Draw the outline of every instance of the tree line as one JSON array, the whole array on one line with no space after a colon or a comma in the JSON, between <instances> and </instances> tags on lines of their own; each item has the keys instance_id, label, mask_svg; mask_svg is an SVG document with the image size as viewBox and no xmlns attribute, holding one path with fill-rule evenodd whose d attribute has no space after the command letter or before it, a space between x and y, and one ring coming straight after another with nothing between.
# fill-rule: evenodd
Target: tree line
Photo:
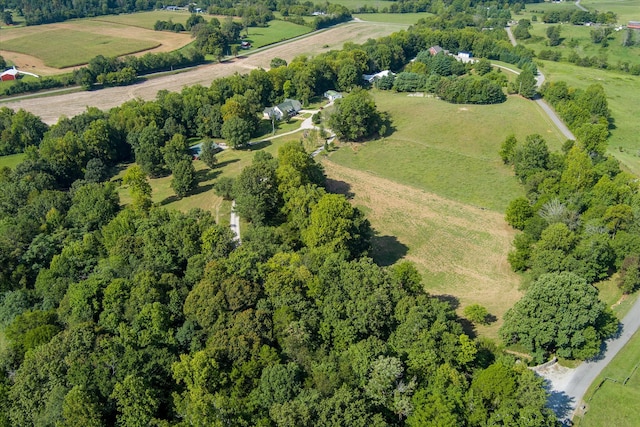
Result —
<instances>
[{"instance_id":1,"label":"tree line","mask_svg":"<svg viewBox=\"0 0 640 427\"><path fill-rule=\"evenodd\" d=\"M557 110L576 135L577 141L566 141L561 153L551 153L541 135L529 135L523 142L511 137L504 141L500 154L505 163L512 164L516 176L525 187L527 196L514 199L507 208L506 221L521 232L514 239L514 249L507 258L515 271L528 271L535 282L531 289L506 317L502 333L507 343L518 342L534 353L538 360L550 352L566 357L584 359L599 354L601 340L615 332L617 323L609 309L597 300L597 290L591 285L619 271L618 284L625 293L633 292L640 285L639 272L640 237L636 212L640 203L636 178L621 169L618 161L605 153L610 117L605 94L601 86L593 85L583 91L570 88L563 82L545 84L541 93ZM563 310L556 307L558 300L567 305ZM550 304L543 309L541 304Z\"/></svg>"},{"instance_id":2,"label":"tree line","mask_svg":"<svg viewBox=\"0 0 640 427\"><path fill-rule=\"evenodd\" d=\"M326 193L322 170L297 142L280 147L277 158L259 151L233 184L240 215L253 224L238 247L229 228L216 224L210 213L198 210L182 213L151 205L148 178L134 165L122 181L131 194L131 202L122 208L114 183L83 177L66 190L35 152L13 171L4 171L0 183L3 268L0 322L8 344L0 355L0 425L56 424L61 425L304 425L315 422L328 426L457 425L481 426L493 420L510 420L509 425L555 426L554 414L546 407L542 381L524 366L496 353L490 344L466 336L450 304L425 294L421 278L410 262L382 269L367 258L373 232L364 215L341 195ZM71 153L68 160L80 164Z\"/></svg>"}]
</instances>

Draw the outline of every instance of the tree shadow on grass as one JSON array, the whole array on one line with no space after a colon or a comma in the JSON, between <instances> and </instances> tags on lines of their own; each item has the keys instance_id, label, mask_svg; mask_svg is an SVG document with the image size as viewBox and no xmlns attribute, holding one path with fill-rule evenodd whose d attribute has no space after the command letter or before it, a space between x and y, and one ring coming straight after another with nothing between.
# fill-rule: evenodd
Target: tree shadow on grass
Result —
<instances>
[{"instance_id":1,"label":"tree shadow on grass","mask_svg":"<svg viewBox=\"0 0 640 427\"><path fill-rule=\"evenodd\" d=\"M221 162L215 164L214 167L215 169L219 169L231 164L241 161L240 160L240 159L235 158L237 159L231 159Z\"/></svg>"},{"instance_id":2,"label":"tree shadow on grass","mask_svg":"<svg viewBox=\"0 0 640 427\"><path fill-rule=\"evenodd\" d=\"M200 170L197 170L195 176L198 183L211 180L216 178L223 172L219 171L215 171L208 169L204 169Z\"/></svg>"},{"instance_id":3,"label":"tree shadow on grass","mask_svg":"<svg viewBox=\"0 0 640 427\"><path fill-rule=\"evenodd\" d=\"M382 266L390 266L402 258L407 254L408 247L402 243L394 236L376 236L371 239L372 252L372 256L377 265Z\"/></svg>"},{"instance_id":4,"label":"tree shadow on grass","mask_svg":"<svg viewBox=\"0 0 640 427\"><path fill-rule=\"evenodd\" d=\"M351 191L351 187L349 183L342 181L330 179L326 179L326 183L325 188L331 193L344 195L348 199L352 199L355 194Z\"/></svg>"},{"instance_id":5,"label":"tree shadow on grass","mask_svg":"<svg viewBox=\"0 0 640 427\"><path fill-rule=\"evenodd\" d=\"M460 306L459 300L456 296L447 294L444 294L440 295L432 295L432 296L440 301L444 302L449 303L452 309L456 309Z\"/></svg>"},{"instance_id":6,"label":"tree shadow on grass","mask_svg":"<svg viewBox=\"0 0 640 427\"><path fill-rule=\"evenodd\" d=\"M250 144L249 144L244 147L240 148L240 149L248 151L255 151L263 149L273 144L270 140L263 140L261 141L254 142Z\"/></svg>"}]
</instances>

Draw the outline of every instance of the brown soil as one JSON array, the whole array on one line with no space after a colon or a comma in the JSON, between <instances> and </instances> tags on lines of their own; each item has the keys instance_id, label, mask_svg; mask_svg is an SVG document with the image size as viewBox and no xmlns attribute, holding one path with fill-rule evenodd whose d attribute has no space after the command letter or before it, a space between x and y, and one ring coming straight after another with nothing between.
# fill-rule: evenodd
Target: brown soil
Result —
<instances>
[{"instance_id":1,"label":"brown soil","mask_svg":"<svg viewBox=\"0 0 640 427\"><path fill-rule=\"evenodd\" d=\"M364 208L368 218L379 235L395 236L401 244L409 247L404 258L415 263L423 275L425 284L429 292L438 295L452 295L460 302L459 313L467 305L477 303L486 307L491 314L498 317L498 321L487 327L478 328L485 335L495 337L503 315L522 295L518 288L520 278L513 273L506 259L506 255L511 248L513 232L504 221L502 214L470 206L376 176L367 172L344 167L325 159L323 165L330 181L353 195L353 203ZM486 236L480 240L477 236Z\"/></svg>"},{"instance_id":2,"label":"brown soil","mask_svg":"<svg viewBox=\"0 0 640 427\"><path fill-rule=\"evenodd\" d=\"M105 110L119 105L131 99L138 98L147 100L154 99L159 90L179 91L185 86L199 84L208 86L214 79L239 73L247 73L252 69L260 67L268 69L271 59L277 56L288 61L299 55L314 55L328 50L341 48L344 42L362 43L369 39L383 36L398 30L397 26L374 25L367 23L353 23L344 25L256 53L246 57L240 57L226 62L206 65L180 73L159 77L131 86L110 88L92 92L83 92L42 98L26 99L4 103L3 105L15 109L23 108L39 116L48 124L54 124L61 115L69 117L82 113L89 105Z\"/></svg>"}]
</instances>

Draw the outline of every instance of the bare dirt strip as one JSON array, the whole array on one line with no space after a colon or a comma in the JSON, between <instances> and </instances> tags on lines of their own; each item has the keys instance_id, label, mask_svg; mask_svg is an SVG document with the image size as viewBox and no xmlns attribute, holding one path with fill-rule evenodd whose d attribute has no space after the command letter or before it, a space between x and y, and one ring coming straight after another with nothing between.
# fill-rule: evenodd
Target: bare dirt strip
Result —
<instances>
[{"instance_id":1,"label":"bare dirt strip","mask_svg":"<svg viewBox=\"0 0 640 427\"><path fill-rule=\"evenodd\" d=\"M454 295L460 305L459 312L467 305L475 303L482 305L499 320L479 331L484 335L495 337L503 315L523 295L519 288L520 279L511 269L506 259L514 234L513 230L506 224L501 213L485 210L441 197L435 194L389 180L365 171L351 169L334 163L329 158L322 161L330 184L347 190L355 205L363 208L378 236L395 236L399 242L393 244L407 247L404 258L416 264L423 277L427 291L435 295Z\"/></svg>"},{"instance_id":2,"label":"bare dirt strip","mask_svg":"<svg viewBox=\"0 0 640 427\"><path fill-rule=\"evenodd\" d=\"M186 45L192 41L190 35L185 33L159 32L143 28L114 23L84 20L50 24L43 26L32 26L0 31L0 48L3 41L27 36L44 31L61 30L69 30L85 32L113 37L125 37L131 39L144 40L160 44L156 47L133 55L138 56L148 53L168 52L176 50ZM30 55L0 49L0 55L14 64L20 69L45 76L49 76L71 71L79 67L71 67L60 69L46 66L40 59Z\"/></svg>"},{"instance_id":3,"label":"bare dirt strip","mask_svg":"<svg viewBox=\"0 0 640 427\"><path fill-rule=\"evenodd\" d=\"M159 90L180 91L182 87L198 84L209 86L214 79L239 73L245 73L257 67L268 69L272 58L279 57L288 61L299 55L315 55L333 49L340 49L345 42L363 43L370 38L378 38L399 30L397 25L380 25L376 23L354 22L321 32L244 57L240 57L226 62L206 65L180 73L154 78L132 86L109 88L96 91L66 94L42 98L35 98L4 102L0 105L16 109L22 108L39 116L48 124L56 123L59 117L63 115L69 117L82 113L90 106L105 110L119 105L131 99L140 98L146 100L154 99Z\"/></svg>"}]
</instances>

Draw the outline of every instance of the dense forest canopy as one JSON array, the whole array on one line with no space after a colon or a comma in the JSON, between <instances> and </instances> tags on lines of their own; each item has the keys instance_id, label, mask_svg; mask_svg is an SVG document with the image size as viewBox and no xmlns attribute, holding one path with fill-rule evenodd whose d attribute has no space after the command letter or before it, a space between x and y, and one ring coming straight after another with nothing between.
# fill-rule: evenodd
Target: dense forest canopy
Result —
<instances>
[{"instance_id":1,"label":"dense forest canopy","mask_svg":"<svg viewBox=\"0 0 640 427\"><path fill-rule=\"evenodd\" d=\"M542 380L524 365L500 353L492 342L468 336L450 304L427 294L417 269L408 261L381 268L368 256L374 231L363 213L341 195L328 193L322 169L297 142L282 145L276 157L260 151L235 180L219 180L215 190L237 201L237 212L251 225L239 245L230 229L217 223L208 211L181 213L153 205L148 178L174 174L173 188L180 197L193 190L193 164L188 160L187 137L216 138L224 136L240 148L258 131L262 109L290 97L305 103L329 89L348 91L331 122L343 138L358 140L382 132L384 116L364 89L361 74L390 69L400 74L394 79L379 82L398 91L429 88L455 94L450 102L470 102L456 96L482 94L499 101L503 83L483 61L472 67L426 52L435 44L451 51L470 50L478 57L504 60L534 73L533 51L511 46L503 31L482 31L483 23L506 17L487 9L482 21L453 1L446 13L425 19L406 31L311 58L301 57L267 71L261 69L213 81L211 85L186 87L178 94L162 90L154 101L133 100L106 112L94 108L49 127L25 111L0 110L1 152L26 152L24 163L0 173L0 325L6 344L0 354L0 426L28 425L293 426L316 424L326 426L555 426L555 416L547 407ZM621 268L624 289L634 290L640 276L636 213L639 205L637 182L604 153L610 115L602 89L596 86L581 92L556 82L541 91L575 131L579 141L567 143L562 153L550 153L541 136L506 140L500 154L527 189L527 197L514 200L507 213L508 223L521 230L509 259L515 270L530 270L536 280L529 293L507 316L501 333L507 343L520 343L541 360L548 351L572 358L590 357L617 324L589 284ZM558 298L568 301L565 315L557 319L563 328L549 335L545 317ZM110 181L113 165L134 161L119 183ZM108 74L118 61L99 57L91 66ZM131 202L123 207L115 185L129 190ZM207 153L207 165L216 168L215 154ZM366 113L366 121L349 112Z\"/></svg>"}]
</instances>

